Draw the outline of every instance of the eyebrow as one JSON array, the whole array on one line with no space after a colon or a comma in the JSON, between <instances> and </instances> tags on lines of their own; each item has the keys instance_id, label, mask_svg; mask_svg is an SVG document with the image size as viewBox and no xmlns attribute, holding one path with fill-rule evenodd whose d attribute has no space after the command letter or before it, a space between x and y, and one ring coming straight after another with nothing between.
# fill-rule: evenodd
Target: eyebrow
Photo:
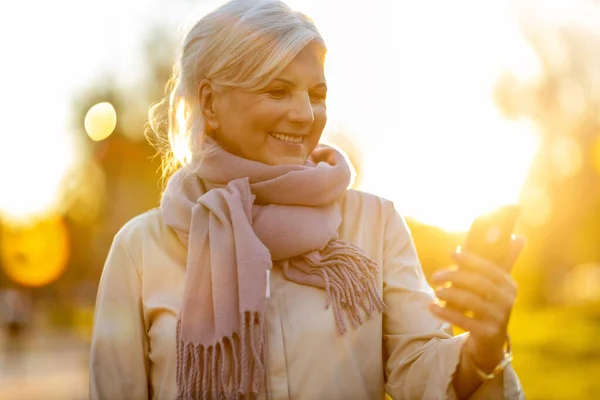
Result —
<instances>
[{"instance_id":1,"label":"eyebrow","mask_svg":"<svg viewBox=\"0 0 600 400\"><path fill-rule=\"evenodd\" d=\"M286 84L292 87L296 87L297 85L292 81L282 78L277 78L272 81L274 82L278 81ZM325 82L319 82L319 83L311 87L311 89L323 88L327 89L327 86Z\"/></svg>"}]
</instances>

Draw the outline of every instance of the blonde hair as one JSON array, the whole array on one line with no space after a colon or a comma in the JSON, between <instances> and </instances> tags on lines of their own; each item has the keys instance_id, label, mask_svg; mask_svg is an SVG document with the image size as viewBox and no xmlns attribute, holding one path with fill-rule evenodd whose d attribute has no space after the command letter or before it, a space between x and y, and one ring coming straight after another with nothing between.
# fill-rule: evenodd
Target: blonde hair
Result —
<instances>
[{"instance_id":1,"label":"blonde hair","mask_svg":"<svg viewBox=\"0 0 600 400\"><path fill-rule=\"evenodd\" d=\"M167 85L165 98L150 108L148 129L146 133L149 140L162 155L163 180L201 153L204 134L204 123L200 108L199 83L206 78L217 88L238 88L250 91L259 91L275 79L305 46L316 39L322 46L324 56L326 49L322 38L312 20L303 14L292 10L289 6L279 0L232 0L200 19L187 34L180 48L180 55L174 66L172 76Z\"/></svg>"}]
</instances>

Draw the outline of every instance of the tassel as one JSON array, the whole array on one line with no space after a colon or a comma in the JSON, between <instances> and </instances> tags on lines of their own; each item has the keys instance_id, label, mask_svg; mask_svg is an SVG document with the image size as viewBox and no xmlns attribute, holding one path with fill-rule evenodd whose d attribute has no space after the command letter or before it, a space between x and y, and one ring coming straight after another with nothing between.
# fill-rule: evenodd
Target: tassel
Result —
<instances>
[{"instance_id":1,"label":"tassel","mask_svg":"<svg viewBox=\"0 0 600 400\"><path fill-rule=\"evenodd\" d=\"M322 276L327 297L326 308L332 307L336 324L340 333L344 334L347 330L345 321L343 317L344 311L353 328L356 328L364 323L361 308L369 319L373 311L383 312L386 308L382 298L377 289L377 282L378 264L354 245L338 240L329 243L320 253L319 260L309 256L301 257L311 268L311 272Z\"/></svg>"},{"instance_id":2,"label":"tassel","mask_svg":"<svg viewBox=\"0 0 600 400\"><path fill-rule=\"evenodd\" d=\"M176 380L178 388L177 400L191 400L202 399L211 400L255 398L262 390L266 391L266 328L264 319L259 312L246 311L240 314L240 332L239 336L235 333L230 337L225 337L213 345L205 346L181 340L181 321L177 322L177 353Z\"/></svg>"}]
</instances>

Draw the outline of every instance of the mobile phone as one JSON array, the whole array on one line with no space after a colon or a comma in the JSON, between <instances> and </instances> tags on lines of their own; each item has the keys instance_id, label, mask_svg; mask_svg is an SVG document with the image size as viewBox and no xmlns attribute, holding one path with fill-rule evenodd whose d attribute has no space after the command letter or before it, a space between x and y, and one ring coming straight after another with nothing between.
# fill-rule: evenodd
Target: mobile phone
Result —
<instances>
[{"instance_id":1,"label":"mobile phone","mask_svg":"<svg viewBox=\"0 0 600 400\"><path fill-rule=\"evenodd\" d=\"M468 232L462 248L466 251L496 264L500 266L504 265L510 248L511 238L519 213L519 207L516 205L506 205L490 213L479 216L473 222Z\"/></svg>"}]
</instances>

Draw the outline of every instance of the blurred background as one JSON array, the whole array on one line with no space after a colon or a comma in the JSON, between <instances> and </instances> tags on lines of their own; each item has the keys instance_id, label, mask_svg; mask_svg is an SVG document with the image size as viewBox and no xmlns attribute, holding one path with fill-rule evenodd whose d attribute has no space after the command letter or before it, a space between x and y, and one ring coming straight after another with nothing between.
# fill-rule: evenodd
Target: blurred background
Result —
<instances>
[{"instance_id":1,"label":"blurred background","mask_svg":"<svg viewBox=\"0 0 600 400\"><path fill-rule=\"evenodd\" d=\"M513 272L521 290L510 328L515 356L514 364L529 399L588 399L600 397L600 198L600 3L592 0L455 0L398 1L394 0L289 0L289 4L313 17L329 46L327 65L329 121L324 139L347 152L357 171L355 187L393 200L398 210L407 216L426 274L451 263L450 254L462 241L473 217L504 204L518 201L523 211L516 231L526 236L529 244ZM0 27L2 91L0 157L0 399L87 399L88 355L97 285L113 235L132 217L157 206L161 190L160 161L143 136L149 105L161 99L184 30L200 16L223 2L202 0L66 0L22 2L7 0L0 5Z\"/></svg>"}]
</instances>

